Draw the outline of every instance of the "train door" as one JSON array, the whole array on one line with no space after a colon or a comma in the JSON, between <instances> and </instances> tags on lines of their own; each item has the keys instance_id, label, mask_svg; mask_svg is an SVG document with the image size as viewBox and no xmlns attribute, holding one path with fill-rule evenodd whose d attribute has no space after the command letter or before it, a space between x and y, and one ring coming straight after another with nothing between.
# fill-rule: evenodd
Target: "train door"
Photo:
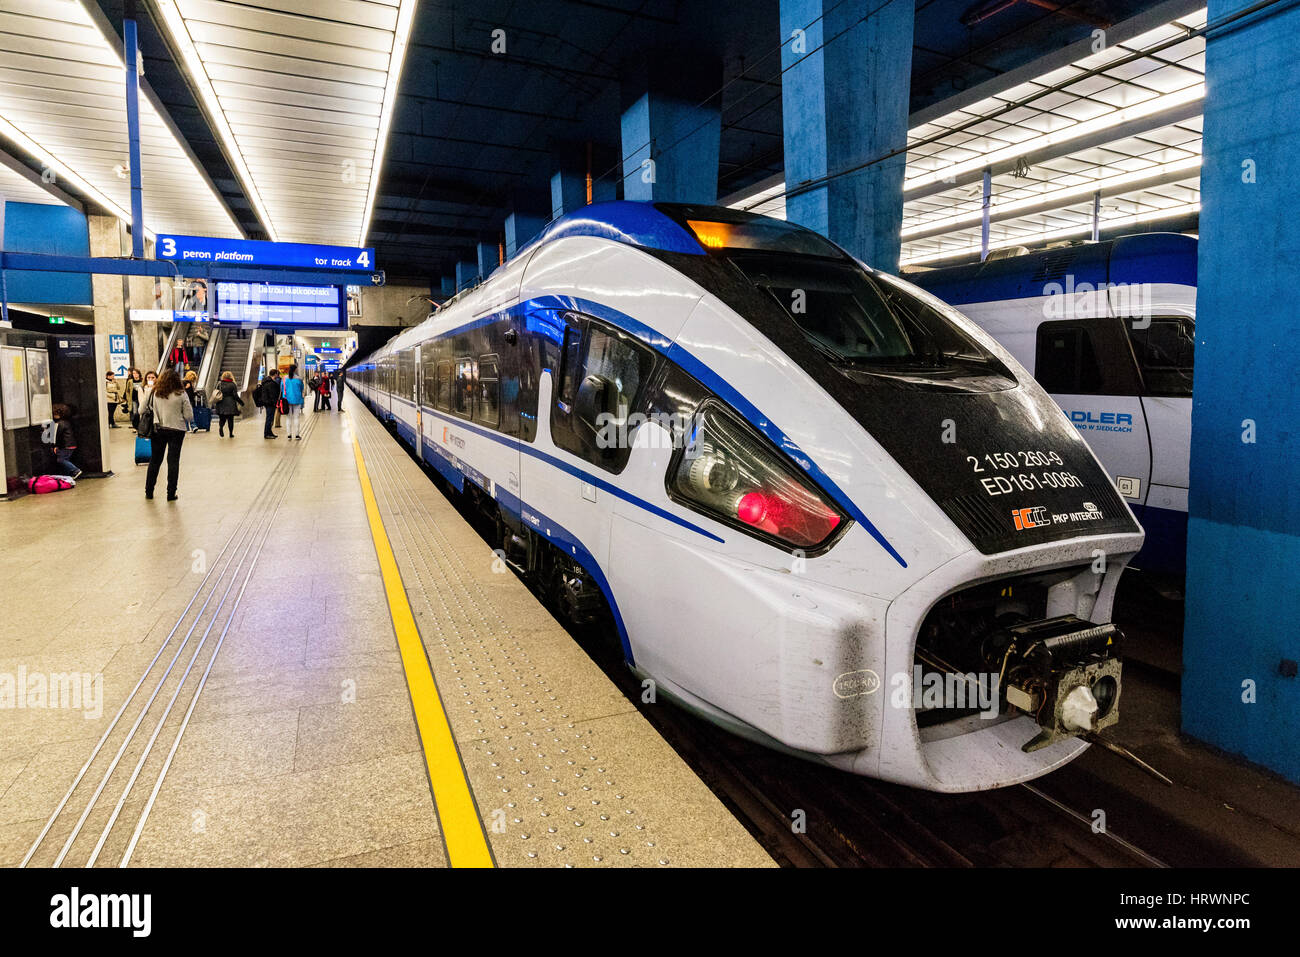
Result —
<instances>
[{"instance_id":1,"label":"train door","mask_svg":"<svg viewBox=\"0 0 1300 957\"><path fill-rule=\"evenodd\" d=\"M641 403L654 361L653 353L636 340L614 328L575 313L564 314L558 362L552 372L549 391L543 386L539 411L539 445L547 436L542 433L542 418L562 467L544 463L532 456L523 456L524 500L548 510L551 521L549 536L590 573L595 582L604 589L614 497L610 487L616 484L630 452L628 417ZM526 514L525 522L537 526Z\"/></svg>"},{"instance_id":2,"label":"train door","mask_svg":"<svg viewBox=\"0 0 1300 957\"><path fill-rule=\"evenodd\" d=\"M1145 503L1151 479L1151 447L1141 396L1141 384L1123 320L1111 317L1096 318L1042 322L1037 329L1034 376L1065 412L1110 475L1118 491L1133 508Z\"/></svg>"},{"instance_id":3,"label":"train door","mask_svg":"<svg viewBox=\"0 0 1300 957\"><path fill-rule=\"evenodd\" d=\"M424 395L424 372L422 358L422 345L416 345L413 350L414 356L414 382L412 396L415 406L415 427L414 448L418 460L423 461L424 421L423 411Z\"/></svg>"}]
</instances>

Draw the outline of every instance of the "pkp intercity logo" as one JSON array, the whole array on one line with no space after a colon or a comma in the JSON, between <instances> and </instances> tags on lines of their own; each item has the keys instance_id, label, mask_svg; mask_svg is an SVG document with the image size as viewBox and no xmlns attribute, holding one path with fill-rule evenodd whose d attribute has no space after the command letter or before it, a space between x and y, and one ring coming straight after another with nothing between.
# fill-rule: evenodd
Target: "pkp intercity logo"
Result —
<instances>
[{"instance_id":1,"label":"pkp intercity logo","mask_svg":"<svg viewBox=\"0 0 1300 957\"><path fill-rule=\"evenodd\" d=\"M1011 510L1016 531L1021 531L1045 525L1052 524L1045 507L1025 507Z\"/></svg>"}]
</instances>

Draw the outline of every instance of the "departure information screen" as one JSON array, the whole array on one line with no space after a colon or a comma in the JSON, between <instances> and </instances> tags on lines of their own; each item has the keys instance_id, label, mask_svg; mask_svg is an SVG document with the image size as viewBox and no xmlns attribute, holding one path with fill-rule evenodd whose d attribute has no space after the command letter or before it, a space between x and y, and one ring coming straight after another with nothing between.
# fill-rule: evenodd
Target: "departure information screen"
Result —
<instances>
[{"instance_id":1,"label":"departure information screen","mask_svg":"<svg viewBox=\"0 0 1300 957\"><path fill-rule=\"evenodd\" d=\"M293 327L346 328L346 300L343 287L268 283L217 282L214 321L221 324Z\"/></svg>"}]
</instances>

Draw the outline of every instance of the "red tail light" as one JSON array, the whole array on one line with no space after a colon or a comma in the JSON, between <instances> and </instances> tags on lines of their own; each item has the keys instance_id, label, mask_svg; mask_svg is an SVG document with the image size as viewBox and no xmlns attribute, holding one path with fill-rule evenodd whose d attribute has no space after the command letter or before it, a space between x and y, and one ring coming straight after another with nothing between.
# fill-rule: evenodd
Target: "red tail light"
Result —
<instances>
[{"instance_id":1,"label":"red tail light","mask_svg":"<svg viewBox=\"0 0 1300 957\"><path fill-rule=\"evenodd\" d=\"M718 402L706 403L696 417L689 445L675 465L668 484L676 496L701 511L773 540L790 549L813 549L825 543L847 519L789 460L745 423Z\"/></svg>"}]
</instances>

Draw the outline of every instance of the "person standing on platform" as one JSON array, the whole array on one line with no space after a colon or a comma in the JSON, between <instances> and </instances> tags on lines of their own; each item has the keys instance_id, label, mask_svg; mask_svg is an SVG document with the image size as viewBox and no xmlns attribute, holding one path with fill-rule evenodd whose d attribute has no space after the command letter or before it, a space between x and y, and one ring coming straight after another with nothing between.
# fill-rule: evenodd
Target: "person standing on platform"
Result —
<instances>
[{"instance_id":1,"label":"person standing on platform","mask_svg":"<svg viewBox=\"0 0 1300 957\"><path fill-rule=\"evenodd\" d=\"M238 387L231 372L227 371L222 373L221 378L214 393L214 404L219 417L219 436L224 436L227 426L233 439L235 417L242 408L243 402L238 393Z\"/></svg>"},{"instance_id":2,"label":"person standing on platform","mask_svg":"<svg viewBox=\"0 0 1300 957\"><path fill-rule=\"evenodd\" d=\"M321 409L326 410L330 410L331 404L331 383L327 373L322 373L317 392L320 398Z\"/></svg>"},{"instance_id":3,"label":"person standing on platform","mask_svg":"<svg viewBox=\"0 0 1300 957\"><path fill-rule=\"evenodd\" d=\"M337 394L337 410L341 412L345 383L345 374L343 370L339 370L335 375L335 383Z\"/></svg>"},{"instance_id":4,"label":"person standing on platform","mask_svg":"<svg viewBox=\"0 0 1300 957\"><path fill-rule=\"evenodd\" d=\"M277 406L281 396L281 392L278 369L272 369L258 388L259 405L265 410L265 421L264 438L271 439L278 437L273 431Z\"/></svg>"},{"instance_id":5,"label":"person standing on platform","mask_svg":"<svg viewBox=\"0 0 1300 957\"><path fill-rule=\"evenodd\" d=\"M321 405L320 386L321 382L320 373L314 373L307 384L314 397L313 411L316 412L320 411Z\"/></svg>"},{"instance_id":6,"label":"person standing on platform","mask_svg":"<svg viewBox=\"0 0 1300 957\"><path fill-rule=\"evenodd\" d=\"M153 430L149 437L151 441L151 455L146 474L145 497L151 501L164 456L167 462L167 500L175 502L182 442L193 421L193 408L180 377L173 369L168 369L159 377L144 407L153 411Z\"/></svg>"},{"instance_id":7,"label":"person standing on platform","mask_svg":"<svg viewBox=\"0 0 1300 957\"><path fill-rule=\"evenodd\" d=\"M305 402L305 387L303 381L297 374L298 366L294 364L289 367L287 376L282 385L282 392L287 408L287 439L301 440L301 430L302 414Z\"/></svg>"},{"instance_id":8,"label":"person standing on platform","mask_svg":"<svg viewBox=\"0 0 1300 957\"><path fill-rule=\"evenodd\" d=\"M121 384L116 379L113 370L108 370L105 376L106 402L109 428L118 428L115 421L115 413L121 398Z\"/></svg>"},{"instance_id":9,"label":"person standing on platform","mask_svg":"<svg viewBox=\"0 0 1300 957\"><path fill-rule=\"evenodd\" d=\"M129 417L132 429L135 430L137 424L139 404L141 398L139 394L143 384L143 377L138 368L131 367L122 386L121 407L122 412Z\"/></svg>"}]
</instances>

